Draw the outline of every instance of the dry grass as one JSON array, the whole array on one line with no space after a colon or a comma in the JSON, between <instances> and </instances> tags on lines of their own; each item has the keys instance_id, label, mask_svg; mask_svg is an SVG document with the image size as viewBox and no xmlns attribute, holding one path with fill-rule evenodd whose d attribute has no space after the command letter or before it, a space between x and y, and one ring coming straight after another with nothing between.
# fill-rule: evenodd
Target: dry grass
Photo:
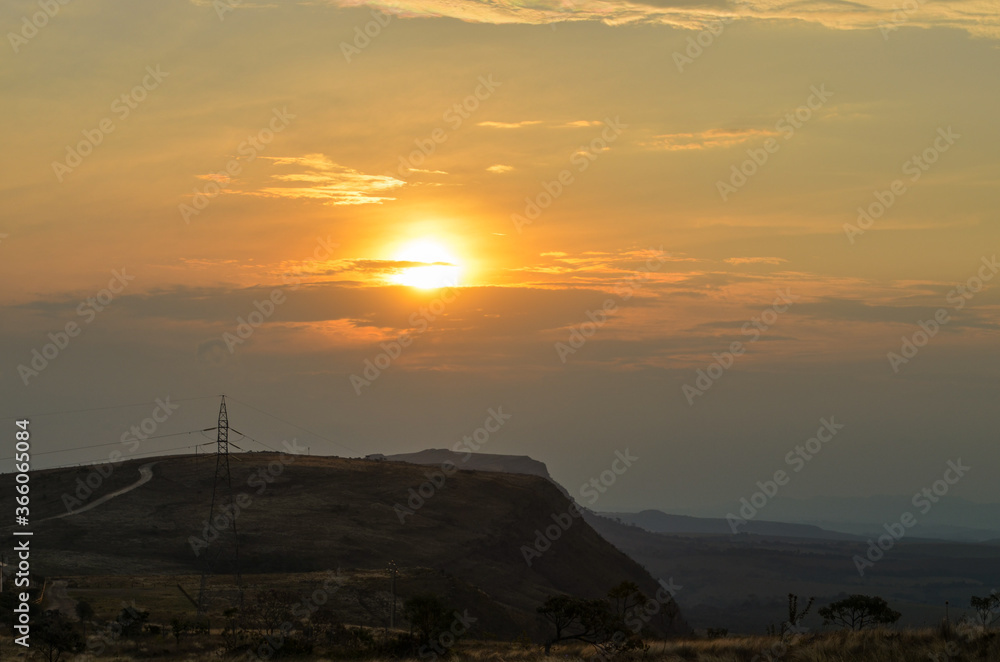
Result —
<instances>
[{"instance_id":1,"label":"dry grass","mask_svg":"<svg viewBox=\"0 0 1000 662\"><path fill-rule=\"evenodd\" d=\"M730 637L710 640L696 639L650 642L647 651L614 658L615 662L921 662L928 660L947 662L984 661L993 662L1000 660L1000 633L950 634L946 640L938 629L896 631L836 632L803 635L784 642L777 637L759 636ZM456 645L448 659L454 662L605 662L590 645L576 644L555 646L547 657L536 643L465 641ZM114 656L78 658L63 657L70 662L123 662L136 659L193 662L226 660L214 650L218 639L197 641L192 638L181 652L176 651L171 643L146 641L135 653L124 649ZM27 654L21 649L15 651L8 640L0 645L2 659L44 660L40 650ZM394 659L367 656L359 658L372 662L428 662L431 657ZM315 660L336 660L345 658L322 651L310 656L284 659ZM247 660L244 656L232 659Z\"/></svg>"}]
</instances>

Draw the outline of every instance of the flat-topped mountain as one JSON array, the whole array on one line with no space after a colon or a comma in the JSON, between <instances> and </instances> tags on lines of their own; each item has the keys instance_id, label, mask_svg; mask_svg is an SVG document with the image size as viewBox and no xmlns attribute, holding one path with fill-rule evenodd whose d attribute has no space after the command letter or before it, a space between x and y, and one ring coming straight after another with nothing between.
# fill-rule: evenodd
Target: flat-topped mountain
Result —
<instances>
[{"instance_id":1,"label":"flat-topped mountain","mask_svg":"<svg viewBox=\"0 0 1000 662\"><path fill-rule=\"evenodd\" d=\"M490 611L493 633L513 636L532 631L538 620L534 609L549 595L563 593L597 598L622 581L633 581L650 597L657 592L657 581L642 567L602 538L582 518L566 515L572 503L551 482L539 475L455 470L446 476L437 468L405 463L270 453L231 454L232 483L237 505L241 571L249 577L256 573L309 573L339 568L383 570L391 559L401 568L429 569L464 587L460 593L478 596L480 612ZM75 467L32 472L32 559L34 571L51 576L110 575L197 575L208 558L224 549L224 537L215 542L208 518L216 462L214 454L126 461L98 482L95 467ZM13 513L14 476L0 475L1 502ZM673 623L662 621L663 631L683 631L687 627L670 604ZM214 522L225 532L225 519ZM67 506L78 512L67 516Z\"/></svg>"}]
</instances>

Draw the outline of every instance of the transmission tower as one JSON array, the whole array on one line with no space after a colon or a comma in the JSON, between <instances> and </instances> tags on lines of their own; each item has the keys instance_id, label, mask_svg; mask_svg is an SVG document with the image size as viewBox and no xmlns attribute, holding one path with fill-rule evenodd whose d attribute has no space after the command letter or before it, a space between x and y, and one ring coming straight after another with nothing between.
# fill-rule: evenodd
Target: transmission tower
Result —
<instances>
[{"instance_id":1,"label":"transmission tower","mask_svg":"<svg viewBox=\"0 0 1000 662\"><path fill-rule=\"evenodd\" d=\"M224 530L217 530L217 538L211 542L206 554L206 562L202 573L198 598L198 608L200 616L206 612L206 586L208 576L226 570L220 566L231 543L232 550L232 567L241 604L243 595L239 561L239 542L237 530L229 455L229 425L225 399L223 394L220 407L217 430L216 464L214 476L212 497L208 521L209 527L215 527L216 514L223 515L231 526L226 526ZM230 527L232 540L228 541Z\"/></svg>"}]
</instances>

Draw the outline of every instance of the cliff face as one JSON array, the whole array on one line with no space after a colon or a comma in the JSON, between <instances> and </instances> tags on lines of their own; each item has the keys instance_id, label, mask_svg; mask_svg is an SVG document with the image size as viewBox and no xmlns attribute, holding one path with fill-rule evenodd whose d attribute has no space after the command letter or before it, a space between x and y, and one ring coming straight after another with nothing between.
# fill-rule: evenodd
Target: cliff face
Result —
<instances>
[{"instance_id":1,"label":"cliff face","mask_svg":"<svg viewBox=\"0 0 1000 662\"><path fill-rule=\"evenodd\" d=\"M391 559L401 568L429 570L448 580L456 593L476 602L481 613L489 613L494 633L515 635L537 629L536 607L550 594L561 592L597 598L622 581L633 581L652 597L660 586L644 569L597 534L582 518L575 516L571 502L545 476L477 471L449 471L447 475L438 467L402 463L266 453L232 455L233 489L239 509L235 514L240 537L241 568L244 574L324 571L335 568L383 570ZM128 461L116 467L88 496L86 484L95 469L87 467L48 470L33 473L33 564L39 572L57 576L199 574L206 560L223 549L207 522L215 465L215 456L203 455ZM687 629L671 600L649 625L666 633ZM151 471L148 481L75 515L45 520L66 512L66 502L78 509L132 484ZM0 476L4 507L13 508L13 475Z\"/></svg>"}]
</instances>

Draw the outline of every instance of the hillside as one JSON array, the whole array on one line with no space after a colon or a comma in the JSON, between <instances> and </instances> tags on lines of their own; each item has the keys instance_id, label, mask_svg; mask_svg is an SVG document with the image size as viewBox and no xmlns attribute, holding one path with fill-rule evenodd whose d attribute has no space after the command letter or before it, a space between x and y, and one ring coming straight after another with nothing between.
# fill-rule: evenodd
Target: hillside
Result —
<instances>
[{"instance_id":1,"label":"hillside","mask_svg":"<svg viewBox=\"0 0 1000 662\"><path fill-rule=\"evenodd\" d=\"M460 453L446 449L426 449L415 453L399 454L385 456L385 460L415 464L440 466L446 462L453 463L458 469L539 476L549 481L566 496L570 497L569 492L560 484L551 478L545 463L526 456L480 453Z\"/></svg>"},{"instance_id":2,"label":"hillside","mask_svg":"<svg viewBox=\"0 0 1000 662\"><path fill-rule=\"evenodd\" d=\"M571 504L549 480L533 475L459 471L432 492L427 476L433 469L405 463L266 453L232 455L233 486L245 505L238 517L242 573L309 573L334 569L383 570L391 559L402 569L432 571L446 583L459 586L455 595L475 596L492 634L510 636L537 631L536 607L548 595L560 592L597 597L622 580L633 581L650 596L656 592L657 582L635 562L609 544L585 522L577 518L529 568L521 546L532 545L537 531L553 524L552 514L565 513ZM188 539L201 535L209 507L215 456L204 455L128 461L119 466L85 502L89 503L138 481L143 465L153 473L148 482L80 514L45 520L66 513L63 503L93 471L89 466L32 472L33 564L35 572L62 577L106 575L198 575L205 556L195 557ZM13 475L0 476L3 508L13 511ZM412 501L412 516L398 510L424 484L425 504ZM660 623L662 629L677 632L687 629L673 605L674 624Z\"/></svg>"},{"instance_id":3,"label":"hillside","mask_svg":"<svg viewBox=\"0 0 1000 662\"><path fill-rule=\"evenodd\" d=\"M860 578L851 559L867 553L867 538L806 524L751 520L735 537L725 519L691 517L648 510L637 513L586 513L587 522L609 542L661 578L672 577L682 588L676 596L688 623L696 629L727 628L734 632L757 633L787 617L787 593L817 597L819 606L850 593L861 592L882 595L904 613L902 623L915 626L935 625L944 616L944 601L948 600L957 614L967 608L971 594L985 595L1000 584L995 543L973 544L922 539L914 535L900 541L880 564ZM549 476L544 464L523 457L473 454L466 462L481 461L483 469ZM466 456L448 451L426 451L405 456L410 461L438 463L446 459L455 462ZM821 620L814 617L809 627L821 627Z\"/></svg>"}]
</instances>

